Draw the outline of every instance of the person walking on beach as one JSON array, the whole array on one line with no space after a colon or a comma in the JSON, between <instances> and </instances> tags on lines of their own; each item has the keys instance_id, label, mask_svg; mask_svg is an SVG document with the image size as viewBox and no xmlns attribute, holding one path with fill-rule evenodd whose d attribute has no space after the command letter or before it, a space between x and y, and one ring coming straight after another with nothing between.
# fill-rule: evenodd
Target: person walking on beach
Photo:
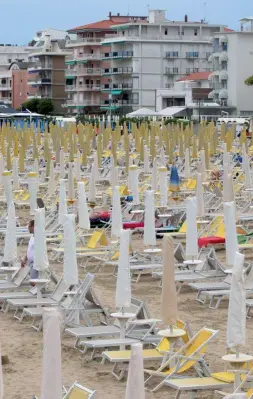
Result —
<instances>
[{"instance_id":1,"label":"person walking on beach","mask_svg":"<svg viewBox=\"0 0 253 399\"><path fill-rule=\"evenodd\" d=\"M37 279L38 277L38 271L33 267L34 265L34 220L31 220L29 223L28 228L31 235L28 246L27 253L24 259L21 264L21 267L24 267L27 263L30 268L30 275L31 279Z\"/></svg>"}]
</instances>

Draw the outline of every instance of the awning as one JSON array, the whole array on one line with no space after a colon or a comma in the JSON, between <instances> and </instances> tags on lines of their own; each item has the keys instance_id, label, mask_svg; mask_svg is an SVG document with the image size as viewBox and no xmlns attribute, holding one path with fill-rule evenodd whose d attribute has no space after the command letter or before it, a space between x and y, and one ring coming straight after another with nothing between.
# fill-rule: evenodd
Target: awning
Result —
<instances>
[{"instance_id":1,"label":"awning","mask_svg":"<svg viewBox=\"0 0 253 399\"><path fill-rule=\"evenodd\" d=\"M122 90L112 90L111 93L113 95L118 95L122 94Z\"/></svg>"},{"instance_id":2,"label":"awning","mask_svg":"<svg viewBox=\"0 0 253 399\"><path fill-rule=\"evenodd\" d=\"M76 61L72 60L74 61L65 61L65 64L68 65L75 65L76 63Z\"/></svg>"},{"instance_id":3,"label":"awning","mask_svg":"<svg viewBox=\"0 0 253 399\"><path fill-rule=\"evenodd\" d=\"M187 108L188 107L180 106L174 106L166 108L158 113L160 116L167 117L172 117L186 110Z\"/></svg>"},{"instance_id":4,"label":"awning","mask_svg":"<svg viewBox=\"0 0 253 399\"><path fill-rule=\"evenodd\" d=\"M80 64L84 64L88 63L88 60L78 60L77 63Z\"/></svg>"},{"instance_id":5,"label":"awning","mask_svg":"<svg viewBox=\"0 0 253 399\"><path fill-rule=\"evenodd\" d=\"M100 109L103 110L110 110L108 111L112 110L116 110L120 108L120 106L110 106L112 107L108 106L101 106Z\"/></svg>"}]
</instances>

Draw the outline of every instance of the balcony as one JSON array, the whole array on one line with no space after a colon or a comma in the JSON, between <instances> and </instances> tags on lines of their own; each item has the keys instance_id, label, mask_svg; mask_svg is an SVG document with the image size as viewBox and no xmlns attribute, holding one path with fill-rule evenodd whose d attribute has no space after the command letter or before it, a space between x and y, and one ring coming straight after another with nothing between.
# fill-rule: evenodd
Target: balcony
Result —
<instances>
[{"instance_id":1,"label":"balcony","mask_svg":"<svg viewBox=\"0 0 253 399\"><path fill-rule=\"evenodd\" d=\"M89 99L85 99L81 101L79 100L67 100L64 105L64 107L75 108L81 108L89 106L101 106L100 101Z\"/></svg>"},{"instance_id":2,"label":"balcony","mask_svg":"<svg viewBox=\"0 0 253 399\"><path fill-rule=\"evenodd\" d=\"M0 84L0 91L12 91L12 87L10 85L6 84Z\"/></svg>"},{"instance_id":3,"label":"balcony","mask_svg":"<svg viewBox=\"0 0 253 399\"><path fill-rule=\"evenodd\" d=\"M138 41L143 40L152 41L163 40L161 41L176 42L180 41L187 42L205 42L209 43L210 39L210 36L203 36L199 35L197 36L177 35L175 36L159 34L155 35L149 34L142 34L141 36L128 34L122 35L121 33L115 34L110 33L112 34L106 34L104 39L103 40L103 44L109 43L108 44L112 43L117 44L117 42L121 43L122 41L126 42L131 41Z\"/></svg>"},{"instance_id":4,"label":"balcony","mask_svg":"<svg viewBox=\"0 0 253 399\"><path fill-rule=\"evenodd\" d=\"M103 70L103 74L104 76L109 75L125 75L130 74L130 76L133 72L133 68L131 67L124 67L120 68L108 68Z\"/></svg>"},{"instance_id":5,"label":"balcony","mask_svg":"<svg viewBox=\"0 0 253 399\"><path fill-rule=\"evenodd\" d=\"M40 72L42 70L51 70L52 68L52 63L46 63L44 64L40 63L36 63L36 64L27 69L28 73L33 73Z\"/></svg>"},{"instance_id":6,"label":"balcony","mask_svg":"<svg viewBox=\"0 0 253 399\"><path fill-rule=\"evenodd\" d=\"M170 75L175 75L179 74L179 69L177 68L165 68L165 74Z\"/></svg>"},{"instance_id":7,"label":"balcony","mask_svg":"<svg viewBox=\"0 0 253 399\"><path fill-rule=\"evenodd\" d=\"M28 100L32 99L36 99L34 98L38 99L45 98L43 96L34 94L28 94L27 97Z\"/></svg>"},{"instance_id":8,"label":"balcony","mask_svg":"<svg viewBox=\"0 0 253 399\"><path fill-rule=\"evenodd\" d=\"M0 102L3 102L5 104L12 104L12 99L7 97L3 97L1 98L0 96Z\"/></svg>"},{"instance_id":9,"label":"balcony","mask_svg":"<svg viewBox=\"0 0 253 399\"><path fill-rule=\"evenodd\" d=\"M195 59L199 57L199 52L186 52L186 58L189 59Z\"/></svg>"},{"instance_id":10,"label":"balcony","mask_svg":"<svg viewBox=\"0 0 253 399\"><path fill-rule=\"evenodd\" d=\"M101 60L101 58L102 54L100 53L85 53L83 54L78 54L76 58L75 59L77 62L77 64L79 60L80 61L85 60L83 61L90 60Z\"/></svg>"},{"instance_id":11,"label":"balcony","mask_svg":"<svg viewBox=\"0 0 253 399\"><path fill-rule=\"evenodd\" d=\"M67 69L66 71L65 69L65 77L68 78L73 78L77 76L77 74L76 70L71 69Z\"/></svg>"},{"instance_id":12,"label":"balcony","mask_svg":"<svg viewBox=\"0 0 253 399\"><path fill-rule=\"evenodd\" d=\"M113 83L112 85L108 84L103 85L102 87L102 91L106 91L111 92L113 93L111 94L122 94L120 93L124 90L132 90L133 86L133 84L131 83ZM115 93L112 92L114 92L115 90Z\"/></svg>"},{"instance_id":13,"label":"balcony","mask_svg":"<svg viewBox=\"0 0 253 399\"><path fill-rule=\"evenodd\" d=\"M199 72L199 68L186 68L186 74L189 75L190 74Z\"/></svg>"},{"instance_id":14,"label":"balcony","mask_svg":"<svg viewBox=\"0 0 253 399\"><path fill-rule=\"evenodd\" d=\"M29 85L34 86L47 85L51 85L52 83L52 82L51 78L43 78L39 77L39 78L27 82L28 84Z\"/></svg>"},{"instance_id":15,"label":"balcony","mask_svg":"<svg viewBox=\"0 0 253 399\"><path fill-rule=\"evenodd\" d=\"M79 37L75 40L67 40L66 42L66 46L67 48L74 47L89 45L100 45L100 44L103 39L104 38L99 38L83 37Z\"/></svg>"},{"instance_id":16,"label":"balcony","mask_svg":"<svg viewBox=\"0 0 253 399\"><path fill-rule=\"evenodd\" d=\"M172 51L170 52L166 52L165 58L178 58L179 56L179 52L176 52Z\"/></svg>"},{"instance_id":17,"label":"balcony","mask_svg":"<svg viewBox=\"0 0 253 399\"><path fill-rule=\"evenodd\" d=\"M102 58L103 60L108 59L117 59L132 58L133 56L133 51L121 51L119 52L114 52L106 53L102 54Z\"/></svg>"},{"instance_id":18,"label":"balcony","mask_svg":"<svg viewBox=\"0 0 253 399\"><path fill-rule=\"evenodd\" d=\"M74 91L72 92L87 91L101 91L101 86L99 85L93 85L89 84L91 85L66 85L65 88L66 91L69 92Z\"/></svg>"},{"instance_id":19,"label":"balcony","mask_svg":"<svg viewBox=\"0 0 253 399\"><path fill-rule=\"evenodd\" d=\"M102 72L103 71L99 68L85 68L78 70L76 72L77 77L78 76L101 76Z\"/></svg>"}]
</instances>

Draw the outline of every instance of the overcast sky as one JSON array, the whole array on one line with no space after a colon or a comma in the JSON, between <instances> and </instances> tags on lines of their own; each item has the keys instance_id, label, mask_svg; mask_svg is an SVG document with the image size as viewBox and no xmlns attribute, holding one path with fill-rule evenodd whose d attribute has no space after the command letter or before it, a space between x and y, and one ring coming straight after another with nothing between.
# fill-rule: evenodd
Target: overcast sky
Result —
<instances>
[{"instance_id":1,"label":"overcast sky","mask_svg":"<svg viewBox=\"0 0 253 399\"><path fill-rule=\"evenodd\" d=\"M46 0L39 1L31 0L0 0L0 14L1 18L0 27L0 43L25 44L32 39L37 31L46 28L54 28L66 30L74 27L106 18L109 12L136 15L147 15L149 1L149 8L158 8L167 10L167 18L171 20L182 20L185 14L188 14L189 20L199 21L205 17L208 22L213 23L223 23L234 29L240 28L238 22L240 18L252 16L253 14L252 0L177 0L173 1L169 0L127 0L123 1L115 0Z\"/></svg>"}]
</instances>

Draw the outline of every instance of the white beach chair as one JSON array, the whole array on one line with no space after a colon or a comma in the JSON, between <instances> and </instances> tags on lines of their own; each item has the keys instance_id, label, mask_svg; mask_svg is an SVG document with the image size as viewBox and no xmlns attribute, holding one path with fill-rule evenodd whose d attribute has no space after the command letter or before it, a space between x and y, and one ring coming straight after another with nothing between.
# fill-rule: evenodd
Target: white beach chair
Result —
<instances>
[{"instance_id":1,"label":"white beach chair","mask_svg":"<svg viewBox=\"0 0 253 399\"><path fill-rule=\"evenodd\" d=\"M63 399L91 399L95 397L95 395L96 391L91 390L75 382L69 390L64 394Z\"/></svg>"}]
</instances>

